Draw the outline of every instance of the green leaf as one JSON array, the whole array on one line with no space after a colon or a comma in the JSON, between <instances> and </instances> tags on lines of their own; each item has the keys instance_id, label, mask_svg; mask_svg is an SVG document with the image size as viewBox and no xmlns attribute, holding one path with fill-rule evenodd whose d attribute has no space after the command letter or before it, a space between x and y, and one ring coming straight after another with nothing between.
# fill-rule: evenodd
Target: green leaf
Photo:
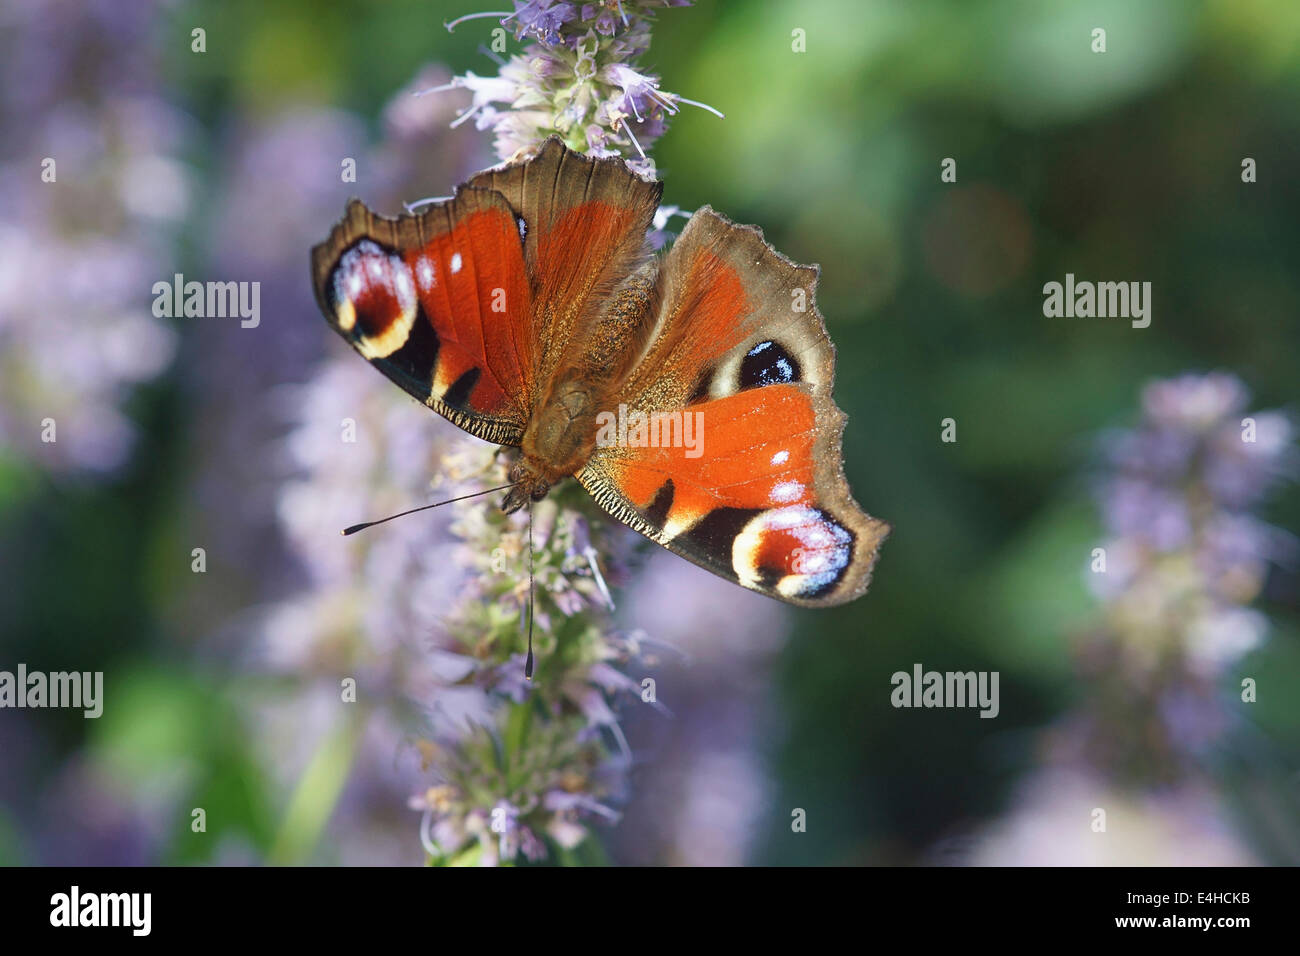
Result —
<instances>
[{"instance_id":1,"label":"green leaf","mask_svg":"<svg viewBox=\"0 0 1300 956\"><path fill-rule=\"evenodd\" d=\"M322 740L301 778L290 803L268 859L273 865L284 865L305 862L316 845L350 773L357 746L367 722L367 712L349 704L347 713L338 726Z\"/></svg>"}]
</instances>

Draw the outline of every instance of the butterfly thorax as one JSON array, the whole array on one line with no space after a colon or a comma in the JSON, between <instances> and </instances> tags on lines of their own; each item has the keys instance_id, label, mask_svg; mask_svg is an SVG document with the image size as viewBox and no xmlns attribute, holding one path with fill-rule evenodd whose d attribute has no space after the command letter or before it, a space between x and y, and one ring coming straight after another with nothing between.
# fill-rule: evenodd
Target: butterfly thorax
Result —
<instances>
[{"instance_id":1,"label":"butterfly thorax","mask_svg":"<svg viewBox=\"0 0 1300 956\"><path fill-rule=\"evenodd\" d=\"M611 296L610 305L586 326L587 332L565 366L558 371L549 390L530 417L521 442L521 456L509 476L516 486L508 493L502 507L510 514L531 500L541 500L553 485L583 469L596 447L598 414L611 404L609 396L625 374L651 324L654 302L654 264L649 262L632 274Z\"/></svg>"},{"instance_id":2,"label":"butterfly thorax","mask_svg":"<svg viewBox=\"0 0 1300 956\"><path fill-rule=\"evenodd\" d=\"M510 480L516 484L506 496L502 508L508 513L517 510L529 501L541 500L554 484L578 471L588 461L595 446L597 403L591 385L578 380L568 380L558 384L531 417L523 437L520 457L511 470Z\"/></svg>"}]
</instances>

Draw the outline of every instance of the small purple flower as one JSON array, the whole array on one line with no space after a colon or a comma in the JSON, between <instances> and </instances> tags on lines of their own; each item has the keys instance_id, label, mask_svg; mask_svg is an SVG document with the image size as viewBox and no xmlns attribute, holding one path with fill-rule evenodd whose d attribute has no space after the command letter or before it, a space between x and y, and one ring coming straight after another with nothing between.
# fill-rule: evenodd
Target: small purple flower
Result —
<instances>
[{"instance_id":1,"label":"small purple flower","mask_svg":"<svg viewBox=\"0 0 1300 956\"><path fill-rule=\"evenodd\" d=\"M1187 429L1193 431L1204 431L1218 424L1227 416L1245 408L1249 396L1245 387L1235 376L1224 373L1197 374L1187 373L1177 378L1154 382L1143 391L1142 402L1145 417L1154 427L1169 427Z\"/></svg>"},{"instance_id":2,"label":"small purple flower","mask_svg":"<svg viewBox=\"0 0 1300 956\"><path fill-rule=\"evenodd\" d=\"M657 78L639 72L624 63L613 63L601 70L599 77L602 81L617 87L622 91L622 96L614 102L623 113L632 115L638 122L662 109L672 113L677 112L673 102L659 90L659 82Z\"/></svg>"},{"instance_id":3,"label":"small purple flower","mask_svg":"<svg viewBox=\"0 0 1300 956\"><path fill-rule=\"evenodd\" d=\"M528 0L524 2L516 1L514 19L518 25L518 35L522 37L530 35L545 43L556 44L560 42L560 32L563 27L576 19L578 11L576 5L552 0Z\"/></svg>"},{"instance_id":4,"label":"small purple flower","mask_svg":"<svg viewBox=\"0 0 1300 956\"><path fill-rule=\"evenodd\" d=\"M164 100L149 42L149 24L159 5L145 1L123 10L104 4L81 5L31 0L5 9L0 37L0 120L7 130L23 132L0 141L0 179L25 183L48 157L57 158L56 184L0 194L0 455L57 473L93 479L120 468L129 457L138 432L126 409L133 387L157 377L171 362L179 341L177 321L151 312L152 284L172 277L171 241L190 204L190 173L182 159L190 127ZM40 321L26 318L40 302Z\"/></svg>"},{"instance_id":5,"label":"small purple flower","mask_svg":"<svg viewBox=\"0 0 1300 956\"><path fill-rule=\"evenodd\" d=\"M1109 486L1104 499L1106 521L1113 533L1132 537L1159 551L1173 550L1185 544L1191 537L1191 521L1187 511L1187 503L1177 490L1152 483L1143 477L1116 476Z\"/></svg>"}]
</instances>

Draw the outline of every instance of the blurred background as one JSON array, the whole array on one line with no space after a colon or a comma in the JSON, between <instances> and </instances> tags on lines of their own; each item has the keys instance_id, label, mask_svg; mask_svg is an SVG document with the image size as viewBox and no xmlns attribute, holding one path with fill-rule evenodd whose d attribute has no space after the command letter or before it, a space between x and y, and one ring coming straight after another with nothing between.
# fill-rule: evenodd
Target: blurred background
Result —
<instances>
[{"instance_id":1,"label":"blurred background","mask_svg":"<svg viewBox=\"0 0 1300 956\"><path fill-rule=\"evenodd\" d=\"M653 670L667 714L628 696L622 725L632 757L618 821L593 824L585 862L678 864L1300 863L1300 587L1293 417L1299 379L1300 7L1289 0L929 0L925 2L707 0L660 15L647 62L672 90L725 112L683 111L654 149L668 202L758 224L782 253L823 267L817 300L838 349L836 400L847 413L845 467L858 502L894 525L866 598L823 613L778 607L612 528L621 548L645 553L615 592L619 624L666 646ZM469 102L464 91L411 97L466 70L487 74L491 19L442 28L474 5L417 0L9 1L0 19L0 669L104 671L104 716L69 710L0 710L0 863L424 863L419 811L409 801L431 781L410 729L437 692L421 641L456 588L446 517L388 525L359 558L338 528L415 502L460 437L353 357L322 323L309 287L308 254L355 194L389 215L495 161L485 132L448 125ZM1152 323L1044 317L1042 285L1065 277L1152 283ZM261 321L154 317L152 285L172 278L261 282ZM1000 713L892 707L891 674L924 670L998 672ZM390 704L338 714L339 676L355 675ZM342 417L362 422L355 447L337 442ZM1257 441L1240 441L1244 417L1258 424Z\"/></svg>"}]
</instances>

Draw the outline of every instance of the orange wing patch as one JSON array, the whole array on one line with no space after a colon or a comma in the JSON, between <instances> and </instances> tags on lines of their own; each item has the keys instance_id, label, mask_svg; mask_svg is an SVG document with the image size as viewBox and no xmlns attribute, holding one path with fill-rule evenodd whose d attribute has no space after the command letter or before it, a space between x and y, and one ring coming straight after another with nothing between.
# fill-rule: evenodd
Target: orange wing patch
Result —
<instances>
[{"instance_id":1,"label":"orange wing patch","mask_svg":"<svg viewBox=\"0 0 1300 956\"><path fill-rule=\"evenodd\" d=\"M687 406L680 414L694 416L696 447L602 447L578 478L602 506L633 527L691 561L746 586L801 604L836 604L860 594L887 526L864 515L832 486L830 497L823 490L831 472L818 459L828 444L838 441L838 418L818 419L818 407L807 384L772 384Z\"/></svg>"},{"instance_id":2,"label":"orange wing patch","mask_svg":"<svg viewBox=\"0 0 1300 956\"><path fill-rule=\"evenodd\" d=\"M672 500L661 514L665 537L673 538L692 527L714 508L764 509L812 501L813 470L812 451L815 417L809 395L796 385L742 391L730 396L689 406L681 411L682 434L689 428L695 447L655 447L632 449L627 457L610 456L609 471L633 505L646 512L667 482L672 482ZM676 425L676 413L669 419Z\"/></svg>"},{"instance_id":3,"label":"orange wing patch","mask_svg":"<svg viewBox=\"0 0 1300 956\"><path fill-rule=\"evenodd\" d=\"M516 220L507 208L487 208L454 220L450 230L404 255L420 303L438 335L439 357L432 383L432 393L453 406L463 406L489 414L500 414L516 404L522 410L531 408L532 342L527 332L531 297L523 265L521 241Z\"/></svg>"},{"instance_id":4,"label":"orange wing patch","mask_svg":"<svg viewBox=\"0 0 1300 956\"><path fill-rule=\"evenodd\" d=\"M543 291L538 297L557 307L584 301L602 281L624 278L623 274L604 275L592 266L603 265L602 259L626 245L634 252L643 244L644 214L641 209L590 199L557 214L553 224L538 227L540 234L537 238L538 284ZM636 236L636 244L629 244L628 236Z\"/></svg>"},{"instance_id":5,"label":"orange wing patch","mask_svg":"<svg viewBox=\"0 0 1300 956\"><path fill-rule=\"evenodd\" d=\"M537 379L542 384L552 381L561 369L583 361L593 347L591 336L614 290L637 269L649 254L646 237L662 192L662 183L645 181L629 172L622 160L589 158L567 149L557 137L549 137L531 159L482 172L469 180L469 186L500 193L523 221L523 251L533 294L535 334L538 344Z\"/></svg>"}]
</instances>

